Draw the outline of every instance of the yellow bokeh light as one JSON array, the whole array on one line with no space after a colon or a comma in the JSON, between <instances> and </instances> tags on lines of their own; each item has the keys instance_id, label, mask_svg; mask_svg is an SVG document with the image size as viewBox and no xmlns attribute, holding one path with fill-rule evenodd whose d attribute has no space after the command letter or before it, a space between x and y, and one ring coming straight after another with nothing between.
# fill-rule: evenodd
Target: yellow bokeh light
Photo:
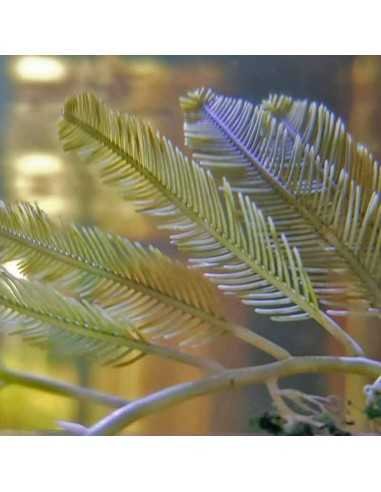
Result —
<instances>
[{"instance_id":1,"label":"yellow bokeh light","mask_svg":"<svg viewBox=\"0 0 381 492\"><path fill-rule=\"evenodd\" d=\"M55 58L46 56L24 56L19 58L18 58L14 65L13 70L14 75L19 79L23 81L36 82L55 82L63 80L67 75L67 69L61 61Z\"/></svg>"},{"instance_id":2,"label":"yellow bokeh light","mask_svg":"<svg viewBox=\"0 0 381 492\"><path fill-rule=\"evenodd\" d=\"M57 173L62 170L63 164L62 160L58 157L52 154L46 153L29 153L20 156L16 158L16 171L22 174L30 176L33 175L51 175Z\"/></svg>"},{"instance_id":3,"label":"yellow bokeh light","mask_svg":"<svg viewBox=\"0 0 381 492\"><path fill-rule=\"evenodd\" d=\"M128 66L129 70L136 76L147 77L159 74L162 75L166 73L166 69L164 65L157 61L152 59L144 59L146 60L129 61Z\"/></svg>"}]
</instances>

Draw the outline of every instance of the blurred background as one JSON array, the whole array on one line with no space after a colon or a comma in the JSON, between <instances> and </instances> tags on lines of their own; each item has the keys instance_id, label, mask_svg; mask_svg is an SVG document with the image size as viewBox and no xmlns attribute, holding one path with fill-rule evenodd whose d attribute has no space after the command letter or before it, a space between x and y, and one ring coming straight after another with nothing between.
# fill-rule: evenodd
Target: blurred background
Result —
<instances>
[{"instance_id":1,"label":"blurred background","mask_svg":"<svg viewBox=\"0 0 381 492\"><path fill-rule=\"evenodd\" d=\"M381 118L381 57L347 56L155 56L94 56L90 57L17 56L0 58L0 198L9 201L24 200L36 202L50 215L72 221L95 224L105 229L145 243L153 243L172 255L177 254L168 247L166 235L156 230L149 219L135 213L133 209L93 181L75 159L62 152L57 138L56 125L65 98L84 89L93 91L117 110L137 113L183 148L182 118L177 99L187 91L201 86L210 87L225 94L259 102L271 92L282 92L295 97L323 102L343 118L354 136L369 147L377 157L381 157L381 139L379 133ZM47 352L22 344L17 337L0 336L0 360L13 368L44 374L78 384L89 386L132 399L168 385L198 377L199 371L152 357L148 357L125 369L114 369L95 365L83 360L59 360ZM245 434L250 432L249 418L264 411L269 403L265 388L253 387L238 391L191 401L136 423L125 433L140 434ZM87 425L100 418L107 412L106 408L15 386L4 386L0 391L0 432L23 433L56 429L56 420L75 420ZM228 308L231 317L282 344L296 354L339 354L339 349L314 322L272 325L265 317L252 316L249 310L237 302L229 301ZM356 430L366 430L367 424L361 412L363 377L322 377L302 376L285 382L311 393L335 393L353 401L350 417L356 422ZM261 363L270 360L264 355L227 335L202 350L230 367ZM368 322L347 320L347 327L369 350L369 356L381 357L378 328ZM8 264L10 271L16 265Z\"/></svg>"}]
</instances>

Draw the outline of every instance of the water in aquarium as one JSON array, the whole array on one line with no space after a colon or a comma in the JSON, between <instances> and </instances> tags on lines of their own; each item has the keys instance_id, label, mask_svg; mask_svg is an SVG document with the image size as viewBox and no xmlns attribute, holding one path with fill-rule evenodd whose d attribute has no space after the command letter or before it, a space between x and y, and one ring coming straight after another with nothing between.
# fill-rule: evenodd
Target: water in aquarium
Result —
<instances>
[{"instance_id":1,"label":"water in aquarium","mask_svg":"<svg viewBox=\"0 0 381 492\"><path fill-rule=\"evenodd\" d=\"M209 111L213 112L220 97L239 99L258 107L272 95L284 95L301 104L315 102L316 124L310 129L290 113L289 122L283 121L283 131L293 125L305 128L299 137L303 144L310 138L319 139L319 105L323 105L342 122L356 141L365 145L376 159L381 158L379 131L381 119L381 56L1 56L0 63L0 197L5 203L23 202L36 203L53 221L93 226L143 244L155 246L171 258L187 263L187 251L180 251L169 240L169 230L156 227L155 214L142 214L130 201L102 183L81 162L77 152L64 152L58 133L58 123L62 118L65 101L79 93L90 92L114 110L135 115L172 141L185 155L202 161L207 158L197 147L211 148L211 140L203 136L203 127L195 128L202 98L210 97ZM199 378L201 369L151 355L146 356L125 367L115 368L79 354L61 353L49 345L44 347L24 342L20 335L9 336L0 331L0 362L8 368L98 390L125 400L132 400L170 386ZM219 435L264 433L263 419L269 417L272 405L266 385L239 385L232 391L221 391L198 398L190 399L138 420L120 431L127 435L178 434ZM61 433L57 421L70 421L89 427L107 415L109 409L99 401L69 398L63 395L4 380L5 386L0 388L0 432L8 434ZM238 296L220 294L217 309L223 309L228 318L276 344L294 356L343 355L343 346L312 318L275 323L267 316L256 313L254 307L241 302ZM364 410L364 386L373 382L366 376L334 373L312 374L308 371L281 381L280 386L315 395L333 395L344 408L347 432L371 432L373 428ZM273 357L230 333L225 333L187 352L217 361L227 368L258 366L273 362ZM324 308L334 310L333 319L376 360L381 356L375 317L369 316L341 316L333 301ZM259 160L261 155L233 136L240 130L238 123L229 127L224 118L224 108L208 129L209 136L226 129L226 140L217 146L215 164L225 152L230 152L230 161ZM18 279L29 276L21 261L6 252L10 245L2 223L0 236L4 268ZM190 148L184 136L184 112L178 101L198 89L203 96L189 110L185 127L196 149ZM310 184L310 194L298 195L299 204L313 202L323 178L317 172L315 189L306 174L303 178ZM241 177L237 186L244 195L250 180L260 179L261 171L253 171L251 177ZM259 184L253 184L261 204L276 209L277 203L265 202ZM249 124L250 109L242 103L242 127ZM349 159L345 149L340 157L323 150L328 160ZM341 206L340 199L321 215L328 221L328 215ZM223 187L223 167L213 166ZM316 282L316 290L324 297L325 282ZM165 346L174 347L173 338L159 340ZM293 159L291 145L285 145L290 163ZM339 291L344 281L338 280L331 289ZM175 280L179 285L186 280L179 273ZM353 173L359 180L363 179L360 168ZM308 258L317 263L313 248ZM379 220L375 214L369 216L369 223ZM283 138L280 131L270 141ZM111 157L105 152L102 158L105 162ZM28 260L38 262L31 252ZM333 186L341 187L339 177ZM367 278L359 266L364 283ZM274 151L273 164L279 158ZM283 172L292 177L286 167ZM354 243L358 236L348 239ZM262 428L257 425L261 416Z\"/></svg>"}]
</instances>

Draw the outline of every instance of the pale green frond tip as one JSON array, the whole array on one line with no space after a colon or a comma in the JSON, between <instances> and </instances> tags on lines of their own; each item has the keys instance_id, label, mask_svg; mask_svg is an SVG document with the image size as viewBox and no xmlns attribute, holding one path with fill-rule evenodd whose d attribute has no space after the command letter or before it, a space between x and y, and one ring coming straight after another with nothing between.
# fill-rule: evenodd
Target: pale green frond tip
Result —
<instances>
[{"instance_id":1,"label":"pale green frond tip","mask_svg":"<svg viewBox=\"0 0 381 492\"><path fill-rule=\"evenodd\" d=\"M210 89L201 88L196 90L191 91L184 97L179 97L179 102L180 106L183 111L195 111L201 109L204 102L210 98L213 94L212 90Z\"/></svg>"}]
</instances>

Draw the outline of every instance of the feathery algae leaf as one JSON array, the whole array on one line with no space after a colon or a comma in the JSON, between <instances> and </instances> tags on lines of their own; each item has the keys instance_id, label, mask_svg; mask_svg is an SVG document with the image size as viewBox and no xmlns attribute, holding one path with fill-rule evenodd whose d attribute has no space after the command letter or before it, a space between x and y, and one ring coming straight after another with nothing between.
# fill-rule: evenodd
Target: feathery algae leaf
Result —
<instances>
[{"instance_id":1,"label":"feathery algae leaf","mask_svg":"<svg viewBox=\"0 0 381 492\"><path fill-rule=\"evenodd\" d=\"M92 166L104 183L108 183L120 191L125 198L133 202L138 209L156 217L162 226L172 231L172 240L191 257L193 263L208 270L210 276L225 292L238 294L244 302L254 305L257 311L269 315L277 321L296 320L312 317L317 320L330 331L336 331L334 323L319 308L316 296L307 273L303 268L298 250L290 245L286 237L278 234L271 219L266 219L258 208L241 194L235 199L229 184L225 180L222 198L213 176L195 162L189 160L166 139L153 131L150 126L133 117L112 111L90 94L83 94L67 100L60 126L60 137L66 150L77 150ZM346 345L355 350L351 341L344 337Z\"/></svg>"},{"instance_id":2,"label":"feathery algae leaf","mask_svg":"<svg viewBox=\"0 0 381 492\"><path fill-rule=\"evenodd\" d=\"M201 367L206 367L197 357L147 342L127 319L122 322L114 319L103 309L84 300L80 301L63 295L54 289L43 284L13 277L5 271L0 271L0 318L6 323L5 330L9 333L19 334L27 340L36 344L44 344L48 341L52 341L62 350L71 354L84 355L89 355L103 363L123 365L134 361L146 354L153 354ZM211 363L210 368L214 367Z\"/></svg>"},{"instance_id":3,"label":"feathery algae leaf","mask_svg":"<svg viewBox=\"0 0 381 492\"><path fill-rule=\"evenodd\" d=\"M55 223L39 207L26 203L0 207L0 259L3 263L17 258L21 271L28 277L51 283L55 287L95 303L106 309L114 318L129 319L140 332L151 340L170 339L181 345L201 344L226 331L229 325L224 317L217 289L197 270L187 268L179 262L171 259L152 246L145 247L120 236L105 232L95 227Z\"/></svg>"},{"instance_id":4,"label":"feathery algae leaf","mask_svg":"<svg viewBox=\"0 0 381 492\"><path fill-rule=\"evenodd\" d=\"M202 165L227 174L233 190L250 196L261 209L266 216L271 216L278 230L287 234L291 245L297 246L320 301L332 308L350 306L364 315L381 306L381 268L378 261L381 245L381 215L380 194L373 192L369 199L357 182L352 179L345 169L339 169L337 164L321 159L315 148L303 142L302 138L289 131L289 125L272 117L267 109L243 101L217 95L209 90L198 90L190 93L180 101L185 114L185 132L186 142Z\"/></svg>"}]
</instances>

